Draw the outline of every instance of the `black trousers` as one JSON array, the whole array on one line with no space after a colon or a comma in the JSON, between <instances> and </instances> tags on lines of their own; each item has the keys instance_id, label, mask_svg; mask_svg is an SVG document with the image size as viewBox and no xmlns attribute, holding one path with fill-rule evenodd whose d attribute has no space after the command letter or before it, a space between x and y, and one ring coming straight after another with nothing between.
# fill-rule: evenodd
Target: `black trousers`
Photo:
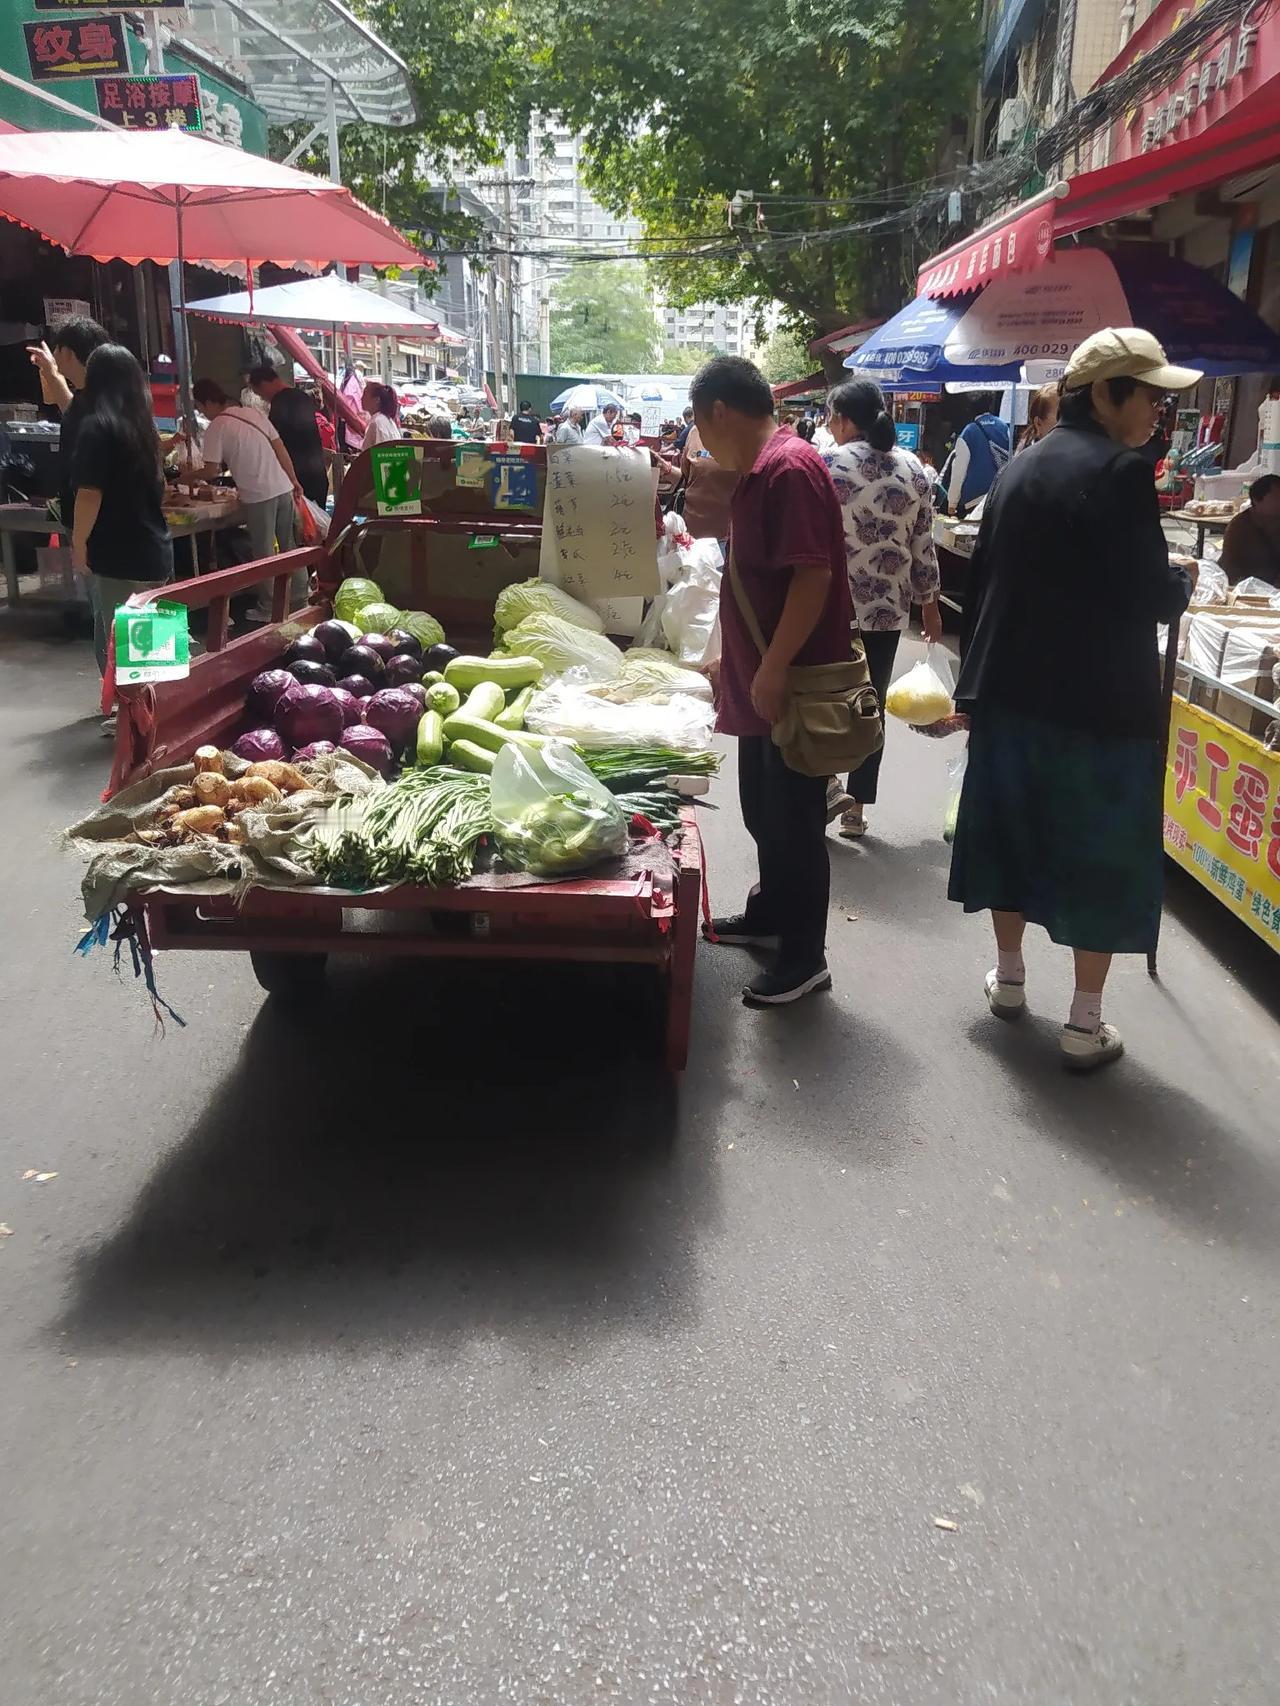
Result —
<instances>
[{"instance_id":1,"label":"black trousers","mask_svg":"<svg viewBox=\"0 0 1280 1706\"><path fill-rule=\"evenodd\" d=\"M880 702L883 727L883 703L891 680L896 654L902 635L901 631L859 631L864 646L871 680ZM847 793L860 805L876 803L879 774L883 752L883 745L848 776Z\"/></svg>"},{"instance_id":2,"label":"black trousers","mask_svg":"<svg viewBox=\"0 0 1280 1706\"><path fill-rule=\"evenodd\" d=\"M805 777L788 768L769 736L741 736L738 743L738 780L743 821L757 848L760 880L747 899L746 915L753 929L780 936L780 957L790 963L810 964L824 955L829 902L830 872L826 832L826 779Z\"/></svg>"}]
</instances>

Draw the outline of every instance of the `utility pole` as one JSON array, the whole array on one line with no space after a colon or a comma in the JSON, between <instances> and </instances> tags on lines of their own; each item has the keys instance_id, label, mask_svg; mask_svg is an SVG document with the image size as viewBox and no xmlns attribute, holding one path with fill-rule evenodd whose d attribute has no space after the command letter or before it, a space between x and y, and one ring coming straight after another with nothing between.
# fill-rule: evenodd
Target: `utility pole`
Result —
<instances>
[{"instance_id":1,"label":"utility pole","mask_svg":"<svg viewBox=\"0 0 1280 1706\"><path fill-rule=\"evenodd\" d=\"M513 229L511 187L511 171L508 170L504 179L503 193L504 233L503 275L506 299L508 378L509 388L508 413L513 418L518 409L517 387L517 359L515 329L515 307L512 265Z\"/></svg>"},{"instance_id":2,"label":"utility pole","mask_svg":"<svg viewBox=\"0 0 1280 1706\"><path fill-rule=\"evenodd\" d=\"M500 326L497 293L497 282L493 256L490 252L486 277L487 305L490 352L494 377L494 394L499 415L505 413Z\"/></svg>"}]
</instances>

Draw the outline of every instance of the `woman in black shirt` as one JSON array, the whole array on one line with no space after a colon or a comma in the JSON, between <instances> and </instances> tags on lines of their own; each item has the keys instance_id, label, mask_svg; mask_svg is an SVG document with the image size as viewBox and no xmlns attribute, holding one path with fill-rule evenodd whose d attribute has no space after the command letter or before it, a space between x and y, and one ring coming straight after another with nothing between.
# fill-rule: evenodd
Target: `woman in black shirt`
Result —
<instances>
[{"instance_id":1,"label":"woman in black shirt","mask_svg":"<svg viewBox=\"0 0 1280 1706\"><path fill-rule=\"evenodd\" d=\"M100 670L105 673L109 635L116 608L135 592L165 584L173 575L172 545L161 506L163 483L160 450L147 383L141 365L126 347L108 342L94 351L86 365L83 418L78 432L71 472L74 501L72 548L75 569L88 577L94 616L94 646Z\"/></svg>"},{"instance_id":2,"label":"woman in black shirt","mask_svg":"<svg viewBox=\"0 0 1280 1706\"><path fill-rule=\"evenodd\" d=\"M1191 387L1201 374L1169 366L1156 339L1138 328L1099 331L1073 353L1064 378L1058 426L1006 467L987 498L977 545L956 703L971 719L968 760L956 827L949 892L966 910L992 913L998 961L985 982L988 1002L995 1016L1015 1019L1025 1008L1022 936L1029 921L1075 951L1075 993L1060 1044L1065 1065L1085 1071L1116 1057L1123 1047L1116 1030L1101 1020L1102 989L1113 953L1141 953L1154 948L1161 906L1163 773L1168 714L1161 692L1157 623L1177 623L1191 596L1191 580L1168 560L1150 466L1140 454L1156 423L1166 392Z\"/></svg>"}]
</instances>

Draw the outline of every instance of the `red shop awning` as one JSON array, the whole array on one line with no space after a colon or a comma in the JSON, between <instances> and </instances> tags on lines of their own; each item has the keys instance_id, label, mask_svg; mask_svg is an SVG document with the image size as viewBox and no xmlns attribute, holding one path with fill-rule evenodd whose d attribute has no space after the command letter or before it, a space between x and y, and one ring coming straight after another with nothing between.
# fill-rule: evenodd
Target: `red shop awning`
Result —
<instances>
[{"instance_id":1,"label":"red shop awning","mask_svg":"<svg viewBox=\"0 0 1280 1706\"><path fill-rule=\"evenodd\" d=\"M1181 194L1206 189L1247 172L1280 163L1280 128L1271 108L1216 124L1206 131L1080 175L994 221L969 238L930 260L920 272L916 294L942 298L974 289L1007 272L1032 270L1048 260L1055 239L1158 207Z\"/></svg>"},{"instance_id":2,"label":"red shop awning","mask_svg":"<svg viewBox=\"0 0 1280 1706\"><path fill-rule=\"evenodd\" d=\"M1051 252L1055 231L1055 210L1058 200L1067 194L1067 185L1060 182L988 223L977 232L930 259L919 271L916 294L942 298L973 290L1010 272L1027 271L1043 265Z\"/></svg>"},{"instance_id":3,"label":"red shop awning","mask_svg":"<svg viewBox=\"0 0 1280 1706\"><path fill-rule=\"evenodd\" d=\"M813 391L826 389L829 383L821 370L798 380L773 386L772 393L775 401L782 401L791 397L803 395Z\"/></svg>"},{"instance_id":4,"label":"red shop awning","mask_svg":"<svg viewBox=\"0 0 1280 1706\"><path fill-rule=\"evenodd\" d=\"M1072 178L1067 196L1054 209L1054 234L1060 237L1156 207L1179 195L1211 187L1246 172L1280 163L1280 129L1273 109L1219 123L1198 134Z\"/></svg>"}]
</instances>

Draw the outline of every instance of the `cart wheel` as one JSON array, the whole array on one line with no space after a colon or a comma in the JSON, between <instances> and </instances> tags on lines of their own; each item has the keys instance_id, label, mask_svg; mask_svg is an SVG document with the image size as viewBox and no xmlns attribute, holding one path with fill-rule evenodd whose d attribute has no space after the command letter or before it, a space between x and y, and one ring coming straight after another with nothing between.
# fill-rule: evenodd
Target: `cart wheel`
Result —
<instances>
[{"instance_id":1,"label":"cart wheel","mask_svg":"<svg viewBox=\"0 0 1280 1706\"><path fill-rule=\"evenodd\" d=\"M287 1004L300 1004L318 997L322 990L327 959L326 954L291 954L254 951L250 950L250 961L257 981L268 994Z\"/></svg>"}]
</instances>

